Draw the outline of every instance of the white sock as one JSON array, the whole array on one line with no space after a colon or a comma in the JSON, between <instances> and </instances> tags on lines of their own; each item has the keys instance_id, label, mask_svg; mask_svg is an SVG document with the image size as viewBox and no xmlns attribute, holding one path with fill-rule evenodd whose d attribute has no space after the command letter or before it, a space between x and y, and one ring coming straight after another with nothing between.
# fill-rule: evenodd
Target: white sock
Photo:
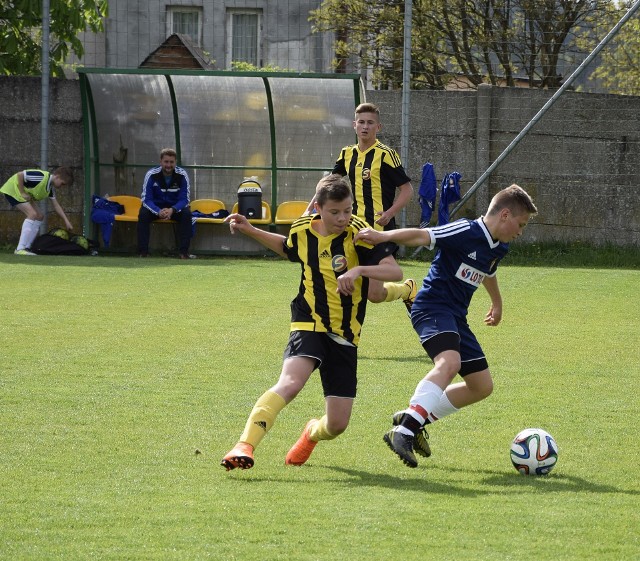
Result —
<instances>
[{"instance_id":1,"label":"white sock","mask_svg":"<svg viewBox=\"0 0 640 561\"><path fill-rule=\"evenodd\" d=\"M34 220L26 218L24 221L22 226L21 233L18 245L16 249L19 250L26 249L30 248L33 242L37 236L41 225L41 221Z\"/></svg>"},{"instance_id":2,"label":"white sock","mask_svg":"<svg viewBox=\"0 0 640 561\"><path fill-rule=\"evenodd\" d=\"M441 398L444 394L443 390L433 382L423 379L417 386L413 396L410 401L410 407L405 411L423 425L430 416L430 413L437 407L440 402ZM412 434L408 429L402 426L397 426L396 431L406 434Z\"/></svg>"},{"instance_id":3,"label":"white sock","mask_svg":"<svg viewBox=\"0 0 640 561\"><path fill-rule=\"evenodd\" d=\"M33 220L30 229L30 237L28 241L27 248L30 248L33 243L35 239L39 234L42 223L41 221Z\"/></svg>"},{"instance_id":4,"label":"white sock","mask_svg":"<svg viewBox=\"0 0 640 561\"><path fill-rule=\"evenodd\" d=\"M447 396L446 392L444 392L441 397L437 405L430 411L428 416L428 420L432 423L444 417L454 413L458 412L460 409L453 406Z\"/></svg>"}]
</instances>

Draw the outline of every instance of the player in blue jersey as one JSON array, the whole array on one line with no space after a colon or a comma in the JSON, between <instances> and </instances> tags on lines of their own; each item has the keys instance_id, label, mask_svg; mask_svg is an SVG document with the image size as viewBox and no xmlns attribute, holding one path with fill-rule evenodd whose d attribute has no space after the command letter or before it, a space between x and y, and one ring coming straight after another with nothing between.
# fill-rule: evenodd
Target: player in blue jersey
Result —
<instances>
[{"instance_id":1,"label":"player in blue jersey","mask_svg":"<svg viewBox=\"0 0 640 561\"><path fill-rule=\"evenodd\" d=\"M437 248L436 255L411 308L411 320L422 345L435 365L417 386L407 409L394 415L394 428L384 435L385 443L411 468L418 464L414 451L424 456L430 455L425 426L487 397L492 393L493 383L488 364L481 347L468 325L466 318L471 299L478 286L483 285L490 296L491 304L483 322L489 326L497 326L502 319L502 300L496 276L497 263L507 254L509 243L518 237L537 210L530 196L518 185L512 185L493 196L486 215L474 220L462 219L443 226L423 229L411 228L381 232L370 229L362 230L355 238L374 244L391 241L409 246L426 246L430 249ZM459 373L463 381L453 384L452 380Z\"/></svg>"}]
</instances>

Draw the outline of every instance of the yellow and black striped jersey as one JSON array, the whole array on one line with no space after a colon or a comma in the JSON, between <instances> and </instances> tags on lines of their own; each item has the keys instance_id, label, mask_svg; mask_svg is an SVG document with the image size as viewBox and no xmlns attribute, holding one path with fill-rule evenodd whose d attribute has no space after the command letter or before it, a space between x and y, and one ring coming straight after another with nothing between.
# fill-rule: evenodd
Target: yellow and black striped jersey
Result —
<instances>
[{"instance_id":1,"label":"yellow and black striped jersey","mask_svg":"<svg viewBox=\"0 0 640 561\"><path fill-rule=\"evenodd\" d=\"M357 144L343 148L332 172L349 176L354 196L354 214L363 219L372 227L378 230L383 230L382 226L375 224L376 214L391 207L395 198L397 188L410 181L403 167L399 156L395 150L378 141L363 153L359 148ZM396 228L393 218L384 229L388 230Z\"/></svg>"},{"instance_id":2,"label":"yellow and black striped jersey","mask_svg":"<svg viewBox=\"0 0 640 561\"><path fill-rule=\"evenodd\" d=\"M354 345L358 344L362 325L365 317L369 279L361 276L356 280L354 292L348 297L337 292L337 278L348 270L359 265L376 265L385 257L393 254L397 247L395 244L381 244L373 246L361 241L354 242L353 238L358 231L369 226L359 218L353 215L344 233L321 236L311 225L312 221L321 219L319 215L312 215L299 218L292 225L288 238L284 243L284 250L289 260L301 264L301 278L298 294L291 304L291 330L326 332L338 335Z\"/></svg>"}]
</instances>

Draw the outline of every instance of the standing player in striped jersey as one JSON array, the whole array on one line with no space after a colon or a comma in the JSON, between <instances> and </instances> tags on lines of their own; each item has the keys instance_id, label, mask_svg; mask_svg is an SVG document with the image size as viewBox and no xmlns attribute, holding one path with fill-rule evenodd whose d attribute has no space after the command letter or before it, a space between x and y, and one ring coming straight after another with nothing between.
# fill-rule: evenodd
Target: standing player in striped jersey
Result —
<instances>
[{"instance_id":1,"label":"standing player in striped jersey","mask_svg":"<svg viewBox=\"0 0 640 561\"><path fill-rule=\"evenodd\" d=\"M395 216L409 203L413 194L413 188L396 151L377 140L377 134L382 128L379 108L371 103L363 103L356 108L353 125L357 138L357 143L342 149L340 155L333 168L333 173L349 176L354 196L354 214L365 221L371 227L377 230L391 230L396 228ZM402 283L372 281L370 285L368 298L372 303L389 302L402 299L409 310L417 291L417 283L412 279L408 279Z\"/></svg>"},{"instance_id":2,"label":"standing player in striped jersey","mask_svg":"<svg viewBox=\"0 0 640 561\"><path fill-rule=\"evenodd\" d=\"M299 292L291 304L291 329L279 381L259 398L249 416L244 431L235 447L223 457L221 463L227 470L252 468L254 450L272 427L278 414L302 389L315 369L319 369L325 400L325 414L319 418L308 421L299 439L287 454L285 464L304 465L319 440L332 440L345 431L348 425L356 392L357 349L367 304L367 293L371 280L388 281L402 279L402 272L392 255L397 246L392 243L373 246L366 242L354 242L355 234L368 225L352 214L352 192L346 180L335 174L319 180L315 205L316 214L301 217L293 223L288 237L255 228L241 214L232 214L225 219L230 225L232 233L236 230L251 237L278 254L301 265Z\"/></svg>"},{"instance_id":3,"label":"standing player in striped jersey","mask_svg":"<svg viewBox=\"0 0 640 561\"><path fill-rule=\"evenodd\" d=\"M418 383L407 410L395 414L393 420L395 427L384 435L385 443L410 467L417 467L414 451L424 456L431 454L425 439L425 426L487 397L492 393L493 383L486 358L466 319L471 298L478 287L483 284L491 298L491 305L484 319L486 326L497 326L502 319L502 300L496 276L497 265L507 252L509 243L518 237L537 210L529 195L517 185L512 185L493 196L486 215L473 221L462 219L443 226L423 229L403 229L387 232L379 232L370 229L361 231L355 238L374 244L392 241L410 246L426 246L430 249L437 248L437 252L427 275L412 307L411 320L422 345L434 364L424 379ZM456 374L460 374L462 382L451 384Z\"/></svg>"},{"instance_id":4,"label":"standing player in striped jersey","mask_svg":"<svg viewBox=\"0 0 640 561\"><path fill-rule=\"evenodd\" d=\"M11 206L23 212L26 217L23 223L17 249L13 252L18 255L37 255L29 249L38 234L45 216L35 203L46 198L51 202L54 210L63 221L66 229L71 231L73 227L55 196L55 189L72 185L74 180L72 170L66 167L60 167L51 172L33 169L25 170L14 174L0 189Z\"/></svg>"}]
</instances>

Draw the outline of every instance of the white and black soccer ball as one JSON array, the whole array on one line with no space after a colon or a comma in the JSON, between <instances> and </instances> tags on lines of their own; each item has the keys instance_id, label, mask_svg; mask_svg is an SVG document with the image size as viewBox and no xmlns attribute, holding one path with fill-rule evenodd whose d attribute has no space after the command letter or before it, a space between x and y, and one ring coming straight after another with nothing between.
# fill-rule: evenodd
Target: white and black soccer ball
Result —
<instances>
[{"instance_id":1,"label":"white and black soccer ball","mask_svg":"<svg viewBox=\"0 0 640 561\"><path fill-rule=\"evenodd\" d=\"M514 466L521 474L528 475L546 475L553 469L557 462L558 458L558 447L556 441L549 433L542 429L538 428L529 428L522 431L516 435L511 444L510 454L511 460Z\"/></svg>"}]
</instances>

